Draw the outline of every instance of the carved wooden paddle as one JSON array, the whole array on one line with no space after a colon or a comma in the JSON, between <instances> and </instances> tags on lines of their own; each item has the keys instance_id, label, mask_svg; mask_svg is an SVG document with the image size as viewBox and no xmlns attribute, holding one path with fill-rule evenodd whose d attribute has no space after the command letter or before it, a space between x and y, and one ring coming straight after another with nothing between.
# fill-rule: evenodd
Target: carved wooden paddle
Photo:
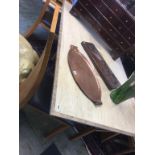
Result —
<instances>
[{"instance_id":1,"label":"carved wooden paddle","mask_svg":"<svg viewBox=\"0 0 155 155\"><path fill-rule=\"evenodd\" d=\"M80 88L87 97L91 100L92 100L95 105L100 105L102 104L101 99L101 89L96 77L95 76L91 65L88 61L84 56L84 55L79 52L77 47L72 45L71 46L68 55L68 61L71 72L74 78L74 79Z\"/></svg>"},{"instance_id":2,"label":"carved wooden paddle","mask_svg":"<svg viewBox=\"0 0 155 155\"><path fill-rule=\"evenodd\" d=\"M115 76L114 74L105 61L95 46L95 45L89 42L84 42L84 40L81 44L84 49L88 55L95 67L98 72L105 83L109 89L110 90L117 88L120 86L120 82L118 80Z\"/></svg>"}]
</instances>

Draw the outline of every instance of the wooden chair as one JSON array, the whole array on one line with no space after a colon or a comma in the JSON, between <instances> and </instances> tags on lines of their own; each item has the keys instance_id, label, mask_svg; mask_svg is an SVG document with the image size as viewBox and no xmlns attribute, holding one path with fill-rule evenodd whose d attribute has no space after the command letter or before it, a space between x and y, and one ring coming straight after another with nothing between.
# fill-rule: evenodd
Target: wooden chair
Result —
<instances>
[{"instance_id":1,"label":"wooden chair","mask_svg":"<svg viewBox=\"0 0 155 155\"><path fill-rule=\"evenodd\" d=\"M34 94L38 87L42 79L46 69L50 54L52 45L54 39L56 26L57 24L58 16L60 7L57 5L56 4L53 17L51 25L49 34L46 45L40 58L39 59L38 63L36 65L26 80L20 84L19 89L19 103L20 108L21 108L28 103L28 102ZM26 37L29 37L36 28L41 21L42 18L48 5L49 1L50 0L47 0L43 7L39 16L32 26L29 28L28 29L25 34ZM28 27L28 24L23 25L26 27ZM22 27L21 30L23 30Z\"/></svg>"},{"instance_id":2,"label":"wooden chair","mask_svg":"<svg viewBox=\"0 0 155 155\"><path fill-rule=\"evenodd\" d=\"M19 106L21 110L25 105L27 105L29 101L35 93L41 82L45 72L49 58L53 41L55 37L55 32L59 14L60 9L60 5L56 3L53 3L55 7L51 25L49 29L45 29L49 31L49 35L44 49L42 54L38 62L26 80L19 85ZM37 0L32 0L34 1L28 0L20 0L19 2L20 6L19 13L20 17L19 32L27 38L33 33L40 23L43 27L42 20L44 15L47 8L49 4L50 0L46 0L45 4L42 7L41 1ZM64 131L65 129L69 128L69 125L65 124L62 120L57 120L59 121L61 125L60 126L56 128L47 135L44 136L48 139L51 138L55 135L59 133ZM48 114L38 109L31 105L28 106L33 107L33 109L43 113L44 114L48 115ZM32 10L41 10L40 13L38 11L36 12ZM34 4L32 3L35 2Z\"/></svg>"},{"instance_id":3,"label":"wooden chair","mask_svg":"<svg viewBox=\"0 0 155 155\"><path fill-rule=\"evenodd\" d=\"M33 33L39 24L41 24L45 29L49 31L49 35L47 40L46 45L40 58L37 64L32 71L26 80L20 84L19 89L19 105L20 109L27 105L32 96L34 95L41 82L45 72L49 58L53 41L55 37L55 32L58 19L59 12L61 7L62 6L56 3L57 2L51 3L55 6L54 13L50 29L46 27L45 26L42 22L43 17L48 6L50 2L50 0L46 0L43 6L40 0L19 0L20 8L19 7L20 22L21 22L19 27L20 33L26 37L27 39ZM67 129L71 126L64 122L59 119L57 120L60 122L60 126L59 126L49 133L45 134L45 138L49 139L56 135L57 134L62 132ZM88 130L85 130L77 134L73 135L73 137L69 139L71 140L76 140L81 138L95 131L95 129L91 127L91 131L88 127ZM39 109L35 108L35 110L39 110L40 111ZM36 12L32 10L37 10L37 12ZM39 13L38 10L42 10ZM29 106L34 108L33 106L29 105ZM47 113L42 112L46 115Z\"/></svg>"}]
</instances>

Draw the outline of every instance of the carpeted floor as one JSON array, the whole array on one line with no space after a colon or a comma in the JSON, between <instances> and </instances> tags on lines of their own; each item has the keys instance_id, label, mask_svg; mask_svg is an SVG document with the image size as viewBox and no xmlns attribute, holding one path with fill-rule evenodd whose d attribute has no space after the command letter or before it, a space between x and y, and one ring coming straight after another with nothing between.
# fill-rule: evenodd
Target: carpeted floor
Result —
<instances>
[{"instance_id":1,"label":"carpeted floor","mask_svg":"<svg viewBox=\"0 0 155 155\"><path fill-rule=\"evenodd\" d=\"M68 129L64 132L54 137L50 140L46 140L44 137L44 133L45 133L55 128L58 124L59 123L52 118L39 112L34 110L33 108L28 107L26 108L20 112L20 122L19 127L20 125L19 132L19 154L22 155L88 155L87 149L81 140L76 141L72 141L74 142L68 140L68 137L74 133L73 129ZM57 152L57 154L52 154L54 153L53 151ZM53 146L54 143L54 148Z\"/></svg>"}]
</instances>

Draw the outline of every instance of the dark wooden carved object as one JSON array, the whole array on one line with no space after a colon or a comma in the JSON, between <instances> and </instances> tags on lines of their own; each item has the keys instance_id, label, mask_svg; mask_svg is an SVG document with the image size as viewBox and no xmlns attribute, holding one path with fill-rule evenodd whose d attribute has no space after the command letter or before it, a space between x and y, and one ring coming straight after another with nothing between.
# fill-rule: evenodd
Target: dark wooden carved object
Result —
<instances>
[{"instance_id":1,"label":"dark wooden carved object","mask_svg":"<svg viewBox=\"0 0 155 155\"><path fill-rule=\"evenodd\" d=\"M68 61L71 72L74 78L74 79L80 88L87 97L96 105L100 105L102 104L101 99L101 89L98 81L93 72L92 66L91 65L85 57L79 52L77 47L72 45L71 46L68 55Z\"/></svg>"},{"instance_id":2,"label":"dark wooden carved object","mask_svg":"<svg viewBox=\"0 0 155 155\"><path fill-rule=\"evenodd\" d=\"M120 86L120 83L119 82L111 70L108 66L107 64L94 45L94 44L87 42L82 41L84 42L81 43L84 49L93 63L98 72L105 83L110 90L114 89Z\"/></svg>"},{"instance_id":3,"label":"dark wooden carved object","mask_svg":"<svg viewBox=\"0 0 155 155\"><path fill-rule=\"evenodd\" d=\"M97 0L91 1L93 0L88 0L82 1L84 0L78 0L78 1L73 7L70 12L84 23L85 21L89 23L92 27L102 38L109 46L112 50L110 53L113 59L115 59L123 55L131 56L133 54L134 56L134 48L130 47L134 47L135 41L135 27L134 12L133 14L134 8L134 1L132 0L127 0L132 2L128 3L121 0Z\"/></svg>"}]
</instances>

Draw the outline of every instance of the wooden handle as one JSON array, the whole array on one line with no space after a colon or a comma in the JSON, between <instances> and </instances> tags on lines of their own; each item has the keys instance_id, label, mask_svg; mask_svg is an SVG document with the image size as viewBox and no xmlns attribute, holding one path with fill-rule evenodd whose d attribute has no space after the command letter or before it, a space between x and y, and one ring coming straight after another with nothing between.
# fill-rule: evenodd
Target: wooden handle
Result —
<instances>
[{"instance_id":1,"label":"wooden handle","mask_svg":"<svg viewBox=\"0 0 155 155\"><path fill-rule=\"evenodd\" d=\"M54 12L52 21L51 25L50 32L55 33L57 23L60 9L60 6L56 4Z\"/></svg>"}]
</instances>

